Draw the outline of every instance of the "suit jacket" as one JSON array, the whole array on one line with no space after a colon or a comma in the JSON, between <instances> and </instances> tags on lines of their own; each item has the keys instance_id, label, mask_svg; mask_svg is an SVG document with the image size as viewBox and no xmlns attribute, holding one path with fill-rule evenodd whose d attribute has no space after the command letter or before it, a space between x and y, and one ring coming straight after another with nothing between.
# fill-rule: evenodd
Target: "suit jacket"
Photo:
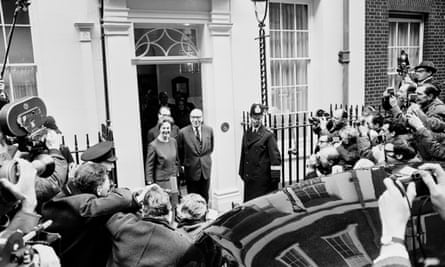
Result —
<instances>
[{"instance_id":1,"label":"suit jacket","mask_svg":"<svg viewBox=\"0 0 445 267\"><path fill-rule=\"evenodd\" d=\"M168 222L152 218L144 218L139 215L130 213L126 214L122 213L117 213L111 217L107 223L107 228L113 240L113 248L107 264L108 267L134 267L143 266L145 267L180 266L181 259L192 244L186 237L180 234L168 225Z\"/></svg>"},{"instance_id":2,"label":"suit jacket","mask_svg":"<svg viewBox=\"0 0 445 267\"><path fill-rule=\"evenodd\" d=\"M244 196L245 201L265 194L277 189L277 183L272 181L271 166L281 166L281 156L273 133L268 130L263 126L261 126L256 134L249 128L243 135L240 161L239 174L241 178L245 183Z\"/></svg>"},{"instance_id":3,"label":"suit jacket","mask_svg":"<svg viewBox=\"0 0 445 267\"><path fill-rule=\"evenodd\" d=\"M181 129L177 138L180 162L184 167L185 175L186 179L197 181L202 177L205 179L210 179L212 162L211 157L214 147L214 137L212 128L204 125L201 126L201 143L198 141L191 125L189 125Z\"/></svg>"},{"instance_id":4,"label":"suit jacket","mask_svg":"<svg viewBox=\"0 0 445 267\"><path fill-rule=\"evenodd\" d=\"M49 219L53 220L53 224L48 228L48 232L55 232L61 234L61 258L62 266L81 266L85 267L90 266L105 266L108 257L111 252L111 242L108 237L105 225L108 219L115 213L121 211L132 211L138 208L130 190L121 188L113 190L107 197L98 197L92 194L82 193L69 183L62 191L51 200L45 203L42 207L42 215L45 220Z\"/></svg>"}]
</instances>

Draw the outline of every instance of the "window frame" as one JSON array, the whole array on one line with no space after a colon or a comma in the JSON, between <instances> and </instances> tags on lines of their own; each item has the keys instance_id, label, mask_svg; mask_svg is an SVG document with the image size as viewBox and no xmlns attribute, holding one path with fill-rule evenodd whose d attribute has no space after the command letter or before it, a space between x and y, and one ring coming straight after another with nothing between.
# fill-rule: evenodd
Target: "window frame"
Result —
<instances>
[{"instance_id":1,"label":"window frame","mask_svg":"<svg viewBox=\"0 0 445 267\"><path fill-rule=\"evenodd\" d=\"M358 224L350 224L343 230L333 234L321 237L329 246L332 249L344 260L347 265L352 267L357 266L358 263L364 263L363 267L371 263L372 265L372 260L366 251L358 238L357 233L357 228ZM340 245L342 250L338 250L340 249L334 243L337 239L340 239L342 243ZM358 255L353 255L346 257L345 253L354 253L354 251L358 252ZM351 244L347 243L346 236L352 242ZM349 249L346 252L343 248Z\"/></svg>"},{"instance_id":2,"label":"window frame","mask_svg":"<svg viewBox=\"0 0 445 267\"><path fill-rule=\"evenodd\" d=\"M424 27L424 20L417 15L413 15L413 17L409 18L402 14L392 14L388 19L388 41L387 50L388 52L387 61L392 59L389 58L389 50L394 48L399 49L402 47L397 45L395 46L389 46L390 31L389 24L392 22L398 23L396 25L396 34L395 39L398 43L398 27L399 23L409 23L408 30L408 41L410 38L410 27L411 23L420 23L419 32L419 63L423 61ZM397 75L397 71L391 72L387 64L387 72L388 86L396 88L396 84L390 84L390 77L393 75ZM410 58L410 63L412 68L413 66ZM403 46L410 48L413 46Z\"/></svg>"},{"instance_id":3,"label":"window frame","mask_svg":"<svg viewBox=\"0 0 445 267\"><path fill-rule=\"evenodd\" d=\"M295 265L291 265L283 259L290 254L296 252L296 258L300 258L305 261L305 265L304 266L310 267L314 267L318 266L301 248L299 244L300 243L296 243L281 252L275 259L287 266L293 266ZM291 264L294 263L293 261Z\"/></svg>"},{"instance_id":4,"label":"window frame","mask_svg":"<svg viewBox=\"0 0 445 267\"><path fill-rule=\"evenodd\" d=\"M298 93L299 88L305 88L306 92L302 91L305 96L304 102L305 108L296 109L298 103L294 103L295 110L291 110L284 112L281 110L273 108L268 110L274 115L283 115L304 112L306 112L309 104L309 93L311 81L311 70L310 65L312 57L311 49L312 37L311 31L312 29L312 21L313 17L312 12L312 1L308 0L271 0L268 4L282 4L303 5L307 6L307 30L301 30L293 29L295 30L271 29L270 12L270 5L266 22L269 32L269 37L271 32L276 31L281 32L285 31L298 33L299 32L307 32L308 36L307 47L307 57L279 58L273 58L271 52L272 44L270 36L267 45L266 43L267 50L268 92L268 101L271 107L273 92L272 94L274 88L295 88L295 97ZM272 64L273 60L304 60L306 63L306 84L300 84L272 86ZM282 21L280 17L280 27L282 23ZM283 46L281 46L281 53L283 50Z\"/></svg>"},{"instance_id":5,"label":"window frame","mask_svg":"<svg viewBox=\"0 0 445 267\"><path fill-rule=\"evenodd\" d=\"M36 84L35 91L35 95L38 96L37 71L38 71L36 62L35 61L35 54L32 35L32 26L30 12L31 12L29 7L26 12L23 11L28 17L29 24L20 24L18 23L14 26L17 28L28 28L30 33L31 44L32 54L32 62L22 63L10 63L9 54L6 62L6 66L4 75L5 89L6 87L6 80L9 80L9 94L8 96L10 101L14 101L15 97L14 90L15 92L15 87L12 73L7 71L12 67L32 67L35 69L34 74L35 86ZM9 33L7 30L8 27L12 27L12 23L5 23L5 16L3 8L3 0L0 0L0 26L1 34L3 35L5 52L6 53L7 44L8 40L7 40ZM4 54L0 59L0 68L4 67L3 66ZM11 46L15 45L14 44L14 35L11 42Z\"/></svg>"}]
</instances>

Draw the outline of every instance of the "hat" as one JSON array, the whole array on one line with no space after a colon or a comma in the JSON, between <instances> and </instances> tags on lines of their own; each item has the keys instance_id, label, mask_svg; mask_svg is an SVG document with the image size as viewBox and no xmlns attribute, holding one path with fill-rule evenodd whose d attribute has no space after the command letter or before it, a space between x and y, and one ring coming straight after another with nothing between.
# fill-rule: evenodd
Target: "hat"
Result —
<instances>
[{"instance_id":1,"label":"hat","mask_svg":"<svg viewBox=\"0 0 445 267\"><path fill-rule=\"evenodd\" d=\"M422 61L419 65L415 66L416 67L413 69L417 70L419 68L424 68L430 70L433 74L437 72L437 69L435 67L433 62L431 61Z\"/></svg>"},{"instance_id":2,"label":"hat","mask_svg":"<svg viewBox=\"0 0 445 267\"><path fill-rule=\"evenodd\" d=\"M98 163L106 161L112 161L110 162L116 161L117 158L115 157L113 147L114 149L114 145L112 141L104 141L106 142L101 142L89 148L81 155L81 159L84 161L90 161Z\"/></svg>"},{"instance_id":3,"label":"hat","mask_svg":"<svg viewBox=\"0 0 445 267\"><path fill-rule=\"evenodd\" d=\"M59 134L61 134L61 132L57 126L54 118L55 117L49 116L48 115L44 121L43 126L49 129L51 129L55 131Z\"/></svg>"},{"instance_id":4,"label":"hat","mask_svg":"<svg viewBox=\"0 0 445 267\"><path fill-rule=\"evenodd\" d=\"M250 109L250 116L254 116L263 115L265 108L262 104L252 104L251 108Z\"/></svg>"}]
</instances>

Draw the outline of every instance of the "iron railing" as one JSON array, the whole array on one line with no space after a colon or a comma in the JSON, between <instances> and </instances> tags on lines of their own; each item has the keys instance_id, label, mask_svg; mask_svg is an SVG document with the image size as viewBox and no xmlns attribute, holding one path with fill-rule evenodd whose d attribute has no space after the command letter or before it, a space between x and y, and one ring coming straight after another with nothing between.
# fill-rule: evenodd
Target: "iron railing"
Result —
<instances>
[{"instance_id":1,"label":"iron railing","mask_svg":"<svg viewBox=\"0 0 445 267\"><path fill-rule=\"evenodd\" d=\"M305 111L292 113L275 115L271 114L267 114L264 119L264 125L273 132L277 140L278 147L281 153L282 162L281 181L281 187L298 182L305 179L306 175L306 162L310 155L314 153L314 148L317 141L317 136L312 132L313 125L307 120L313 116L313 112ZM333 105L331 104L328 111L332 117L334 109L343 109L347 111L349 124L352 125L354 121L358 119L364 107L356 105ZM250 117L248 112L243 112L242 123L243 130L246 131L250 122Z\"/></svg>"}]
</instances>

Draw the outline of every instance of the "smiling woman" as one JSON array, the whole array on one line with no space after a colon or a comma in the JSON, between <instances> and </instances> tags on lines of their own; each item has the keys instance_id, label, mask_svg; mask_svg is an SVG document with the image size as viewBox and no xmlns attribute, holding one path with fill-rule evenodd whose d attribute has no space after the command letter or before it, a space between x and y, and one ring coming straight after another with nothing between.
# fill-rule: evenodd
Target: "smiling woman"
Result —
<instances>
[{"instance_id":1,"label":"smiling woman","mask_svg":"<svg viewBox=\"0 0 445 267\"><path fill-rule=\"evenodd\" d=\"M172 119L166 118L159 123L159 136L149 144L148 148L146 164L146 173L145 178L146 184L156 183L165 189L169 191L172 199L172 205L175 207L178 201L178 191L177 180L179 161L177 150L177 144L175 138L170 138L170 134L172 125Z\"/></svg>"}]
</instances>

